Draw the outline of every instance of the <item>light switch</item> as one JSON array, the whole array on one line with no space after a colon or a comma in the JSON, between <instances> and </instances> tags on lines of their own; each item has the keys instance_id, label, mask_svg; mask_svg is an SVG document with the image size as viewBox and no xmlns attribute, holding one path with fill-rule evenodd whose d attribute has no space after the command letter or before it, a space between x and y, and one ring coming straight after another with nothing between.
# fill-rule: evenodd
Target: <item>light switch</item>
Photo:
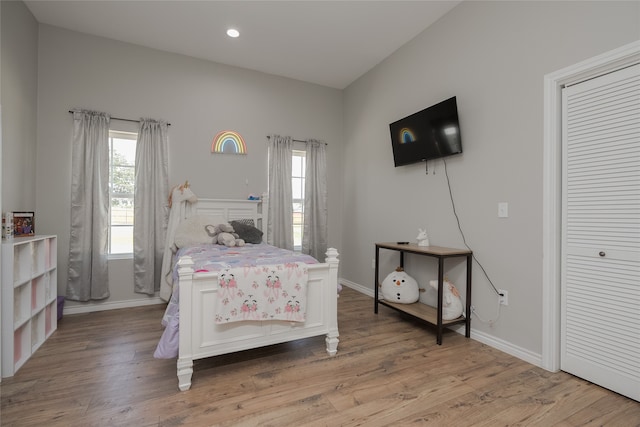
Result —
<instances>
[{"instance_id":1,"label":"light switch","mask_svg":"<svg viewBox=\"0 0 640 427\"><path fill-rule=\"evenodd\" d=\"M508 216L508 203L506 202L499 202L498 205L498 217L501 218L507 218Z\"/></svg>"}]
</instances>

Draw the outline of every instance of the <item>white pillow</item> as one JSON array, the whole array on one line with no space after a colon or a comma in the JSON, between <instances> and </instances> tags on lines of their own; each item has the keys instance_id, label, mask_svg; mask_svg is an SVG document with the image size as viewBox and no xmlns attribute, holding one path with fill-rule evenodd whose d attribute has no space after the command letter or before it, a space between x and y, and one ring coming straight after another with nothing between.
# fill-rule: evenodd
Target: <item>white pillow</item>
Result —
<instances>
[{"instance_id":1,"label":"white pillow","mask_svg":"<svg viewBox=\"0 0 640 427\"><path fill-rule=\"evenodd\" d=\"M197 215L186 219L179 224L176 230L174 240L174 244L179 248L186 246L208 243L213 243L213 239L206 231L205 226L210 225L215 226L219 224L228 222L225 219L219 216L209 215Z\"/></svg>"}]
</instances>

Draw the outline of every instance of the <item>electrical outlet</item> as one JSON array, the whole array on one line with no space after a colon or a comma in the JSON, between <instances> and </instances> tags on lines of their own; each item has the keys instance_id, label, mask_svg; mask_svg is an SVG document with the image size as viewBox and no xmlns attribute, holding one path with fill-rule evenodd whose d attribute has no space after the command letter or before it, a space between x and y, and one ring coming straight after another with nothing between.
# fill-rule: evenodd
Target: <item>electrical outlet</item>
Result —
<instances>
[{"instance_id":1,"label":"electrical outlet","mask_svg":"<svg viewBox=\"0 0 640 427\"><path fill-rule=\"evenodd\" d=\"M500 289L498 290L499 294L499 301L500 305L503 305L508 306L508 291L506 290Z\"/></svg>"}]
</instances>

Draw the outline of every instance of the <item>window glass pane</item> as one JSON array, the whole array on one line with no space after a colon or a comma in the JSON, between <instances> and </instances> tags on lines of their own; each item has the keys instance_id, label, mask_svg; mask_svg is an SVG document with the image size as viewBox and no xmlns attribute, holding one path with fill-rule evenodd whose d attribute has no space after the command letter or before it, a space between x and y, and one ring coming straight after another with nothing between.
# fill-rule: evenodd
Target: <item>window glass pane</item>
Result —
<instances>
[{"instance_id":1,"label":"window glass pane","mask_svg":"<svg viewBox=\"0 0 640 427\"><path fill-rule=\"evenodd\" d=\"M109 254L126 254L133 253L133 226L134 222L133 209L133 200L135 185L135 155L137 134L133 133L110 131L110 173L109 177L110 195L110 217L109 240Z\"/></svg>"},{"instance_id":2,"label":"window glass pane","mask_svg":"<svg viewBox=\"0 0 640 427\"><path fill-rule=\"evenodd\" d=\"M300 177L303 176L301 158L294 153L292 160L292 176L296 177Z\"/></svg>"},{"instance_id":3,"label":"window glass pane","mask_svg":"<svg viewBox=\"0 0 640 427\"><path fill-rule=\"evenodd\" d=\"M110 239L111 245L110 243L111 248L110 253L113 254L120 254L133 253L133 226L112 226L111 229Z\"/></svg>"},{"instance_id":4,"label":"window glass pane","mask_svg":"<svg viewBox=\"0 0 640 427\"><path fill-rule=\"evenodd\" d=\"M296 225L294 222L293 228L294 244L294 248L299 250L301 248L302 244L302 234L303 226L301 225Z\"/></svg>"},{"instance_id":5,"label":"window glass pane","mask_svg":"<svg viewBox=\"0 0 640 427\"><path fill-rule=\"evenodd\" d=\"M298 159L297 159L295 155L294 155L292 159L292 176L297 177L299 177L301 174L300 164Z\"/></svg>"},{"instance_id":6,"label":"window glass pane","mask_svg":"<svg viewBox=\"0 0 640 427\"><path fill-rule=\"evenodd\" d=\"M302 237L304 225L304 193L305 183L305 157L306 153L304 151L294 150L292 157L292 179L293 211L293 223L294 249L300 250L302 243Z\"/></svg>"},{"instance_id":7,"label":"window glass pane","mask_svg":"<svg viewBox=\"0 0 640 427\"><path fill-rule=\"evenodd\" d=\"M112 169L111 188L112 194L125 195L133 196L134 192L135 178L135 171L133 167L127 166L114 166Z\"/></svg>"},{"instance_id":8,"label":"window glass pane","mask_svg":"<svg viewBox=\"0 0 640 427\"><path fill-rule=\"evenodd\" d=\"M302 199L303 197L303 179L301 178L292 178L292 195L293 199Z\"/></svg>"},{"instance_id":9,"label":"window glass pane","mask_svg":"<svg viewBox=\"0 0 640 427\"><path fill-rule=\"evenodd\" d=\"M135 166L135 151L136 147L135 140L127 139L113 138L113 150L114 164L119 165L126 165Z\"/></svg>"},{"instance_id":10,"label":"window glass pane","mask_svg":"<svg viewBox=\"0 0 640 427\"><path fill-rule=\"evenodd\" d=\"M111 204L111 226L129 225L133 225L134 221L133 200L131 199L113 198Z\"/></svg>"}]
</instances>

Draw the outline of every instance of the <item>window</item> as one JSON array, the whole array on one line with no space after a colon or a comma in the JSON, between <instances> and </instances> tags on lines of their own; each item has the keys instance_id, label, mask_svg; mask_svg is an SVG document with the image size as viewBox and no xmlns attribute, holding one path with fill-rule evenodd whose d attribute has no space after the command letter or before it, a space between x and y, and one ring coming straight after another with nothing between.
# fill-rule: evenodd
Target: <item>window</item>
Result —
<instances>
[{"instance_id":1,"label":"window","mask_svg":"<svg viewBox=\"0 0 640 427\"><path fill-rule=\"evenodd\" d=\"M294 250L301 250L302 246L302 237L304 225L304 208L305 186L305 161L306 163L305 151L293 150L292 155L292 181L293 215L293 226Z\"/></svg>"},{"instance_id":2,"label":"window","mask_svg":"<svg viewBox=\"0 0 640 427\"><path fill-rule=\"evenodd\" d=\"M137 134L129 132L109 131L109 177L110 199L109 234L109 254L133 254L134 193L135 173L135 158Z\"/></svg>"}]
</instances>

